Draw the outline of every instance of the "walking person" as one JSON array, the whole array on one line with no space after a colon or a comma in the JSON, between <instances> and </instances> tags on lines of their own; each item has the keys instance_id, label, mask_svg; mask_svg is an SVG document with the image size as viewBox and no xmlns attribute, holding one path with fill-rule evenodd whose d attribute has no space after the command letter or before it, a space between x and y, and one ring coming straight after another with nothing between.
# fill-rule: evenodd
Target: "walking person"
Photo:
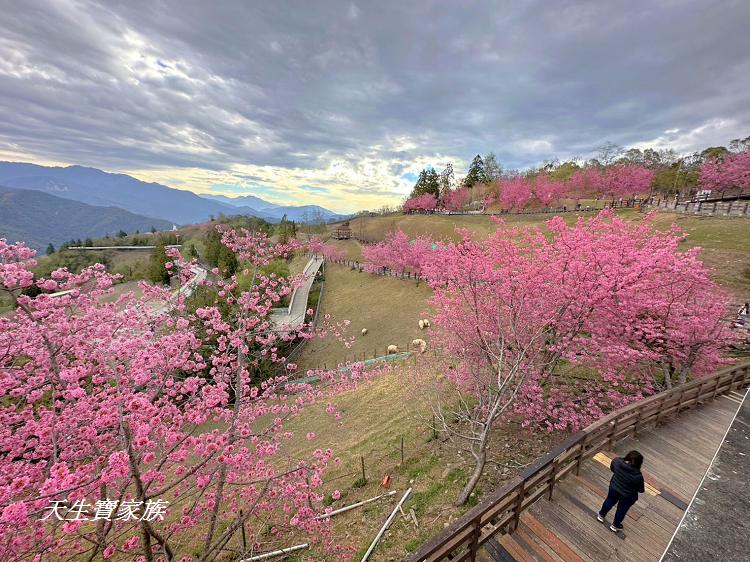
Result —
<instances>
[{"instance_id":1,"label":"walking person","mask_svg":"<svg viewBox=\"0 0 750 562\"><path fill-rule=\"evenodd\" d=\"M623 521L629 509L638 500L638 494L645 491L643 476L640 469L643 462L643 457L638 451L632 450L623 458L615 458L611 463L610 468L613 473L610 483L608 494L596 518L603 523L608 512L617 504L617 508L613 522L609 527L611 531L617 532L623 529Z\"/></svg>"}]
</instances>

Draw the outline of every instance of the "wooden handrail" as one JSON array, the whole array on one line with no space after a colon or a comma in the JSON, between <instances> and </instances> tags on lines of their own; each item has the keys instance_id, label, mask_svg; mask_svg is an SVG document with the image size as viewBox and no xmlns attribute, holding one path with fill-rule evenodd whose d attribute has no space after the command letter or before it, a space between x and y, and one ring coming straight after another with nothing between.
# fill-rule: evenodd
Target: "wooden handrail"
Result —
<instances>
[{"instance_id":1,"label":"wooden handrail","mask_svg":"<svg viewBox=\"0 0 750 562\"><path fill-rule=\"evenodd\" d=\"M546 493L551 497L555 484L573 470L577 472L582 461L595 455L605 443L615 442L640 429L684 408L689 408L704 400L708 400L750 384L750 362L722 369L711 375L654 395L614 411L574 434L524 470L521 474L469 511L439 534L429 540L407 558L407 562L437 562L446 558L450 560L475 560L478 549L495 534L514 530L522 512Z\"/></svg>"}]
</instances>

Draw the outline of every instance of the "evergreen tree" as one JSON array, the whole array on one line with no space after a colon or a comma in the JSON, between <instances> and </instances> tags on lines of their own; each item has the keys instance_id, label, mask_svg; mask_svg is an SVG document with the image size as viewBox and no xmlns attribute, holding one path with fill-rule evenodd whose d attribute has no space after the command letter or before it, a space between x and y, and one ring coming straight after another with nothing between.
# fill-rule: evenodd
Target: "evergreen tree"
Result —
<instances>
[{"instance_id":1,"label":"evergreen tree","mask_svg":"<svg viewBox=\"0 0 750 562\"><path fill-rule=\"evenodd\" d=\"M93 240L90 238L86 238L84 242L84 246L89 247L94 245Z\"/></svg>"},{"instance_id":2,"label":"evergreen tree","mask_svg":"<svg viewBox=\"0 0 750 562\"><path fill-rule=\"evenodd\" d=\"M296 225L294 221L289 221L286 214L284 214L280 222L277 226L277 232L279 236L279 241L284 244L288 243L289 239L295 237L297 232Z\"/></svg>"},{"instance_id":3,"label":"evergreen tree","mask_svg":"<svg viewBox=\"0 0 750 562\"><path fill-rule=\"evenodd\" d=\"M478 153L472 161L470 165L466 176L464 180L464 185L469 188L473 187L477 183L482 182L485 177L484 163L482 158Z\"/></svg>"},{"instance_id":4,"label":"evergreen tree","mask_svg":"<svg viewBox=\"0 0 750 562\"><path fill-rule=\"evenodd\" d=\"M455 178L452 163L449 162L441 173L440 176L440 196L441 198L453 188L455 184Z\"/></svg>"},{"instance_id":5,"label":"evergreen tree","mask_svg":"<svg viewBox=\"0 0 750 562\"><path fill-rule=\"evenodd\" d=\"M166 253L165 245L163 241L159 240L151 254L149 264L148 276L149 280L156 284L161 284L165 285L169 283L170 277L166 268L165 265L170 260Z\"/></svg>"},{"instance_id":6,"label":"evergreen tree","mask_svg":"<svg viewBox=\"0 0 750 562\"><path fill-rule=\"evenodd\" d=\"M228 278L235 274L238 268L238 261L236 255L233 251L222 244L219 252L217 265L225 278Z\"/></svg>"},{"instance_id":7,"label":"evergreen tree","mask_svg":"<svg viewBox=\"0 0 750 562\"><path fill-rule=\"evenodd\" d=\"M486 184L490 185L499 180L502 174L502 168L498 162L496 156L493 152L488 152L483 159L483 167L484 173L481 181Z\"/></svg>"},{"instance_id":8,"label":"evergreen tree","mask_svg":"<svg viewBox=\"0 0 750 562\"><path fill-rule=\"evenodd\" d=\"M412 192L411 197L417 197L428 193L433 195L437 198L440 194L441 186L441 179L439 174L431 167L422 170Z\"/></svg>"},{"instance_id":9,"label":"evergreen tree","mask_svg":"<svg viewBox=\"0 0 750 562\"><path fill-rule=\"evenodd\" d=\"M122 229L117 233L117 237L121 238L125 238L127 235L127 233L123 230Z\"/></svg>"},{"instance_id":10,"label":"evergreen tree","mask_svg":"<svg viewBox=\"0 0 750 562\"><path fill-rule=\"evenodd\" d=\"M46 255L51 255L55 253L55 248L53 244L51 243L49 243L46 250Z\"/></svg>"},{"instance_id":11,"label":"evergreen tree","mask_svg":"<svg viewBox=\"0 0 750 562\"><path fill-rule=\"evenodd\" d=\"M205 238L204 248L205 246L204 258L210 266L215 267L218 265L218 260L221 247L223 246L221 242L221 235L216 230L212 229L208 233Z\"/></svg>"}]
</instances>

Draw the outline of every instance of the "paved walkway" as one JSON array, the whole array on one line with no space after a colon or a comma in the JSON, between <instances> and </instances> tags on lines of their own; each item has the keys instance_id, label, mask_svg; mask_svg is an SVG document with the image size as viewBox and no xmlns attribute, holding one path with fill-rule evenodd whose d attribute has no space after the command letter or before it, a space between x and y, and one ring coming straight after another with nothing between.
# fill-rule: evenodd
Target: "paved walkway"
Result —
<instances>
[{"instance_id":1,"label":"paved walkway","mask_svg":"<svg viewBox=\"0 0 750 562\"><path fill-rule=\"evenodd\" d=\"M664 557L664 562L700 562L713 559L718 561L727 562L750 559L748 540L750 536L750 471L747 464L750 459L750 390L745 395L744 401L727 434L726 438L691 504Z\"/></svg>"},{"instance_id":2,"label":"paved walkway","mask_svg":"<svg viewBox=\"0 0 750 562\"><path fill-rule=\"evenodd\" d=\"M270 315L270 320L277 329L293 329L298 327L303 323L307 309L309 292L314 281L317 273L324 261L322 257L314 256L309 260L302 273L307 276L304 284L293 291L289 306L281 309L274 309Z\"/></svg>"},{"instance_id":3,"label":"paved walkway","mask_svg":"<svg viewBox=\"0 0 750 562\"><path fill-rule=\"evenodd\" d=\"M636 438L629 438L619 443L614 450L601 453L583 465L578 477L572 473L556 487L553 500L541 499L522 515L520 527L512 534L492 539L478 558L506 562L600 562L611 561L646 562L660 560L703 478L739 405L742 395L734 392L682 414L678 419L643 432ZM624 523L624 532L614 534L594 517L605 498L611 474L609 468L611 458L623 455L633 448L639 450L645 457L643 468L647 490L628 514ZM615 513L611 512L608 517L609 523Z\"/></svg>"}]
</instances>

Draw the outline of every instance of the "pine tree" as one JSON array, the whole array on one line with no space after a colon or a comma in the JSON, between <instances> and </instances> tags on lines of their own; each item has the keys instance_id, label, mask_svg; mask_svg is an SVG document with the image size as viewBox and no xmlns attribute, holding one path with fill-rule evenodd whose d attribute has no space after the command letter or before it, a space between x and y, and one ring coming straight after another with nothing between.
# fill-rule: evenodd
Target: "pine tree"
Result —
<instances>
[{"instance_id":1,"label":"pine tree","mask_svg":"<svg viewBox=\"0 0 750 562\"><path fill-rule=\"evenodd\" d=\"M481 182L485 177L484 163L482 158L478 153L472 161L470 165L466 176L464 180L464 186L471 188L477 183Z\"/></svg>"},{"instance_id":2,"label":"pine tree","mask_svg":"<svg viewBox=\"0 0 750 562\"><path fill-rule=\"evenodd\" d=\"M236 255L233 251L222 244L218 256L217 265L223 274L224 278L228 278L235 274L238 268L238 261Z\"/></svg>"},{"instance_id":3,"label":"pine tree","mask_svg":"<svg viewBox=\"0 0 750 562\"><path fill-rule=\"evenodd\" d=\"M453 188L455 183L455 178L452 163L449 162L441 173L440 176L440 196L441 198Z\"/></svg>"},{"instance_id":4,"label":"pine tree","mask_svg":"<svg viewBox=\"0 0 750 562\"><path fill-rule=\"evenodd\" d=\"M55 248L53 244L51 243L49 243L46 250L46 255L51 255L55 253Z\"/></svg>"},{"instance_id":5,"label":"pine tree","mask_svg":"<svg viewBox=\"0 0 750 562\"><path fill-rule=\"evenodd\" d=\"M409 198L417 197L428 193L433 195L437 198L440 194L441 186L441 176L431 167L422 170Z\"/></svg>"},{"instance_id":6,"label":"pine tree","mask_svg":"<svg viewBox=\"0 0 750 562\"><path fill-rule=\"evenodd\" d=\"M502 174L502 168L498 162L496 156L493 152L489 152L484 156L483 161L484 174L481 180L484 184L490 185L499 180Z\"/></svg>"},{"instance_id":7,"label":"pine tree","mask_svg":"<svg viewBox=\"0 0 750 562\"><path fill-rule=\"evenodd\" d=\"M165 265L170 260L166 253L166 250L164 242L160 240L152 252L150 257L148 274L151 281L156 284L161 284L165 285L169 283L170 277Z\"/></svg>"}]
</instances>

